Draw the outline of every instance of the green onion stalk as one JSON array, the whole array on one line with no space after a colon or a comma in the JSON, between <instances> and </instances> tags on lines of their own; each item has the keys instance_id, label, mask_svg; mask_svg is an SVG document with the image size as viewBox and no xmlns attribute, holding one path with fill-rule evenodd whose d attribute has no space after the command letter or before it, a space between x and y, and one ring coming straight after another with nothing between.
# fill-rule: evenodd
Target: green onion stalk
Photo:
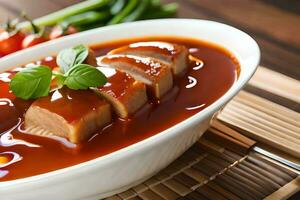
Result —
<instances>
[{"instance_id":1,"label":"green onion stalk","mask_svg":"<svg viewBox=\"0 0 300 200\"><path fill-rule=\"evenodd\" d=\"M102 26L134 21L140 20L160 18L172 17L176 15L178 8L177 3L171 3L163 5L159 0L89 0L82 2L63 9L45 16L38 18L33 21L36 26L60 26L65 31L68 27L73 26L77 28L77 30L82 31ZM22 29L31 29L32 27L29 22L23 22L19 24L17 28Z\"/></svg>"}]
</instances>

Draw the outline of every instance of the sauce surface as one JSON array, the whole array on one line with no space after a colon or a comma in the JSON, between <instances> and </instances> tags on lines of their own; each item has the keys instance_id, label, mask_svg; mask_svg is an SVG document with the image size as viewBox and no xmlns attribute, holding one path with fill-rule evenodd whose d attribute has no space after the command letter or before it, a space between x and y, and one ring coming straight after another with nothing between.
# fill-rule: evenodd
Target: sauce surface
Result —
<instances>
[{"instance_id":1,"label":"sauce surface","mask_svg":"<svg viewBox=\"0 0 300 200\"><path fill-rule=\"evenodd\" d=\"M6 72L0 73L0 177L0 181L7 181L36 175L52 171L85 162L128 146L158 133L182 121L204 109L218 99L230 88L237 78L239 70L239 65L235 58L228 52L220 47L203 42L195 40L183 38L170 38L160 37L156 38L151 38L119 41L98 45L93 47L97 56L103 55L112 49L135 42L148 41L162 41L171 42L184 45L189 49L191 59L186 73L180 77L175 79L173 88L161 99L159 103L150 101L126 121L115 117L112 123L103 129L96 132L94 136L87 141L78 145L72 144L64 139L51 139L27 134L22 131L23 116L27 108L31 105L32 101L25 101L15 98L13 94L9 91L9 80L17 70L18 68ZM56 67L55 58L51 57L46 57L45 59L36 62ZM78 113L81 109L73 109L72 113ZM86 103L82 95L82 104ZM1 162L5 160L9 162Z\"/></svg>"}]
</instances>

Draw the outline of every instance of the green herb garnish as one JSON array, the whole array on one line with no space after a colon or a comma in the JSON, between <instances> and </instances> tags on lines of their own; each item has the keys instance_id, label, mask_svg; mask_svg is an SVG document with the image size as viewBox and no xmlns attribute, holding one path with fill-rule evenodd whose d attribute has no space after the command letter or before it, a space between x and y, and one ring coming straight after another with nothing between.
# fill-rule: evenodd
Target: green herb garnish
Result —
<instances>
[{"instance_id":1,"label":"green herb garnish","mask_svg":"<svg viewBox=\"0 0 300 200\"><path fill-rule=\"evenodd\" d=\"M88 89L91 87L97 87L103 85L107 82L107 78L103 73L93 66L86 64L82 64L88 56L88 49L82 45L78 45L70 49L66 49L58 54L62 57L57 59L61 61L58 64L61 69L63 73L57 72L53 72L48 66L37 65L24 68L24 69L16 74L12 79L10 83L10 89L14 94L15 96L25 100L34 99L48 95L50 91L51 80L55 78L57 86L66 86L71 89L76 90L83 90Z\"/></svg>"},{"instance_id":2,"label":"green herb garnish","mask_svg":"<svg viewBox=\"0 0 300 200\"><path fill-rule=\"evenodd\" d=\"M86 58L87 58L88 54L89 53L88 48L83 45L78 45L61 51L60 51L56 59L57 64L58 64L62 71L62 72L66 73L69 70L75 65L83 63Z\"/></svg>"},{"instance_id":3,"label":"green herb garnish","mask_svg":"<svg viewBox=\"0 0 300 200\"><path fill-rule=\"evenodd\" d=\"M13 77L10 83L10 88L16 97L17 97L21 98L25 100L38 98L39 97L46 96L49 94L50 88L50 84L52 76L52 72L50 68L46 66L30 66L19 72Z\"/></svg>"},{"instance_id":4,"label":"green herb garnish","mask_svg":"<svg viewBox=\"0 0 300 200\"><path fill-rule=\"evenodd\" d=\"M98 70L98 69L86 64L78 64L69 70L66 74L66 78L64 82L64 86L65 85L71 89L75 90L82 89L87 89L90 87L96 87L102 85L104 85L107 81L107 79L103 73Z\"/></svg>"}]
</instances>

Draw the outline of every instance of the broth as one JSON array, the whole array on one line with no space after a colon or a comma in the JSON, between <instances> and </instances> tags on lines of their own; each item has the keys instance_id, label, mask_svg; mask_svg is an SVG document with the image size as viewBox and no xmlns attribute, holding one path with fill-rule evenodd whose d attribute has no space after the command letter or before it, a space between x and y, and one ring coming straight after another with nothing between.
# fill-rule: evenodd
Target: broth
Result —
<instances>
[{"instance_id":1,"label":"broth","mask_svg":"<svg viewBox=\"0 0 300 200\"><path fill-rule=\"evenodd\" d=\"M113 122L103 129L96 132L92 138L81 144L73 144L64 139L54 139L31 135L22 132L23 114L33 101L17 100L8 88L9 80L15 72L15 70L0 73L0 158L9 160L8 164L0 167L0 181L6 181L23 178L48 172L67 167L91 160L118 150L152 136L188 118L204 109L223 95L233 84L237 78L239 71L239 65L234 56L224 49L215 45L193 39L166 37L157 37L154 38L123 40L92 46L97 56L103 55L114 48L134 42L151 40L172 42L184 45L188 48L193 58L198 58L204 62L197 62L197 59L192 59L189 64L187 72L180 77L175 79L173 88L158 102L150 101L127 120L120 119L115 116ZM47 57L38 62L55 68L56 65L54 57ZM72 112L79 112L79 109Z\"/></svg>"}]
</instances>

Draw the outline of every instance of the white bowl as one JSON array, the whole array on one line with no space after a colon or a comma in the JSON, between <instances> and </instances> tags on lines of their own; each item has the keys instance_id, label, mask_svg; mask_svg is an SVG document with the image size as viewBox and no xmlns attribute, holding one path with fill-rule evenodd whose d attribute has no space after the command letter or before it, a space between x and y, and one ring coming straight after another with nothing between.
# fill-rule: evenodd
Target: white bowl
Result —
<instances>
[{"instance_id":1,"label":"white bowl","mask_svg":"<svg viewBox=\"0 0 300 200\"><path fill-rule=\"evenodd\" d=\"M260 52L257 43L247 34L237 29L227 25L211 21L187 19L165 19L161 20L153 20L122 24L100 28L69 36L42 44L13 54L0 59L1 72L9 67L21 65L51 55L55 55L60 50L78 44L85 44L90 45L103 42L126 38L131 38L147 36L178 36L194 38L219 44L233 53L237 58L241 66L241 72L239 78L227 92L222 97L202 111L170 128L158 134L132 145L112 153L84 163L47 173L22 179L4 182L0 182L0 196L2 200L23 199L97 199L106 197L125 190L147 179L165 167L178 157L201 137L204 131L208 129L210 121L214 113L221 109L246 83L251 77L257 68L260 58ZM59 159L54 162L60 162Z\"/></svg>"}]
</instances>

